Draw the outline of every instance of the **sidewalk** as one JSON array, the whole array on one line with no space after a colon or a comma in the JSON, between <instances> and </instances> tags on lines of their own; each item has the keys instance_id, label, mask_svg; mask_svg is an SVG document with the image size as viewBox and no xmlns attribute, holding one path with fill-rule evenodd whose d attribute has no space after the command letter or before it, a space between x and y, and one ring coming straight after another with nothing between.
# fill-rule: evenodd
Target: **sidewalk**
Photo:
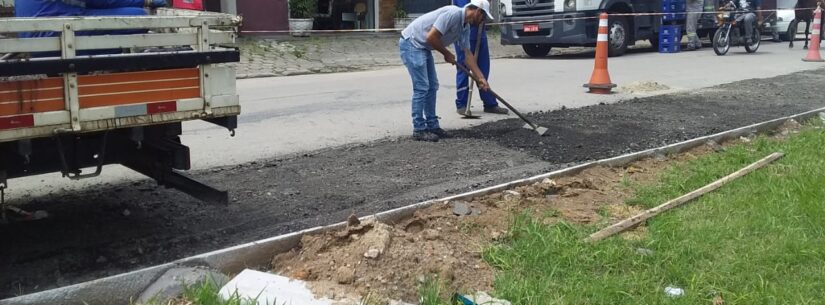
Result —
<instances>
[{"instance_id":1,"label":"sidewalk","mask_svg":"<svg viewBox=\"0 0 825 305\"><path fill-rule=\"evenodd\" d=\"M354 33L352 34L315 34L311 37L301 38L286 36L271 38L239 38L238 43L241 50L241 60L236 67L238 78L247 78L358 71L374 69L380 67L401 65L398 49L399 33ZM501 46L499 33L490 31L488 35L492 58L511 58L525 56L520 46ZM436 62L443 62L443 57L436 54Z\"/></svg>"}]
</instances>

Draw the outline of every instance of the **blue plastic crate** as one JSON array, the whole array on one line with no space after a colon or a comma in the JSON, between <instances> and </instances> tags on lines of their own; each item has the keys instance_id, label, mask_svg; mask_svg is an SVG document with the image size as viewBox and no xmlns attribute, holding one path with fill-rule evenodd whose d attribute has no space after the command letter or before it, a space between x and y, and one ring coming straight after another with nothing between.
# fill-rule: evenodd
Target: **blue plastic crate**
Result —
<instances>
[{"instance_id":1,"label":"blue plastic crate","mask_svg":"<svg viewBox=\"0 0 825 305\"><path fill-rule=\"evenodd\" d=\"M676 53L680 52L681 45L678 43L674 44L660 44L658 49L659 53Z\"/></svg>"},{"instance_id":2,"label":"blue plastic crate","mask_svg":"<svg viewBox=\"0 0 825 305\"><path fill-rule=\"evenodd\" d=\"M681 26L675 25L662 25L659 29L659 36L662 37L681 37L681 35L682 31Z\"/></svg>"},{"instance_id":3,"label":"blue plastic crate","mask_svg":"<svg viewBox=\"0 0 825 305\"><path fill-rule=\"evenodd\" d=\"M682 35L682 30L680 26L668 25L662 25L659 29L659 53L675 53L680 51L680 46Z\"/></svg>"},{"instance_id":4,"label":"blue plastic crate","mask_svg":"<svg viewBox=\"0 0 825 305\"><path fill-rule=\"evenodd\" d=\"M685 1L680 3L666 3L668 4L663 3L662 6L662 11L665 12L685 12L686 10L686 5Z\"/></svg>"},{"instance_id":5,"label":"blue plastic crate","mask_svg":"<svg viewBox=\"0 0 825 305\"><path fill-rule=\"evenodd\" d=\"M662 6L662 13L664 13L663 18L662 16L664 22L671 21L682 20L686 18L685 12L686 10L686 5L685 1L663 1Z\"/></svg>"},{"instance_id":6,"label":"blue plastic crate","mask_svg":"<svg viewBox=\"0 0 825 305\"><path fill-rule=\"evenodd\" d=\"M663 21L666 22L672 21L683 20L686 18L686 14L682 13L665 13L663 16Z\"/></svg>"},{"instance_id":7,"label":"blue plastic crate","mask_svg":"<svg viewBox=\"0 0 825 305\"><path fill-rule=\"evenodd\" d=\"M686 0L662 0L662 4L664 5L677 4L685 4L686 2Z\"/></svg>"},{"instance_id":8,"label":"blue plastic crate","mask_svg":"<svg viewBox=\"0 0 825 305\"><path fill-rule=\"evenodd\" d=\"M659 38L659 43L660 45L667 44L679 44L681 41L681 36L664 36L660 35Z\"/></svg>"}]
</instances>

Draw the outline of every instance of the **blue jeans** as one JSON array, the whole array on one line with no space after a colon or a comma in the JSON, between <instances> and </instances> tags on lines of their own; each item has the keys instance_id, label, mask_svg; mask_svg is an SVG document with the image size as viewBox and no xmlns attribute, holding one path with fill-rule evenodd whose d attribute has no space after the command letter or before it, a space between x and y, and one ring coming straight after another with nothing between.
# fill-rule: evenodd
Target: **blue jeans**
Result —
<instances>
[{"instance_id":1,"label":"blue jeans","mask_svg":"<svg viewBox=\"0 0 825 305\"><path fill-rule=\"evenodd\" d=\"M457 109L464 108L468 104L469 88L469 75L457 69L456 82L457 93L456 96L456 105ZM482 32L481 41L478 53L477 61L477 65L484 75L489 81L490 69L490 58L486 31ZM496 98L488 91L484 91L478 90L485 108L493 108L499 106ZM478 27L471 27L471 36L470 44L471 52L475 52L476 41ZM456 51L458 62L464 63L465 59L464 53L456 42L454 46Z\"/></svg>"},{"instance_id":2,"label":"blue jeans","mask_svg":"<svg viewBox=\"0 0 825 305\"><path fill-rule=\"evenodd\" d=\"M413 87L412 104L412 118L414 131L421 131L439 128L439 119L436 115L436 97L439 86L435 66L434 59L431 51L427 49L420 49L413 46L408 39L401 38L399 42L400 56L410 75Z\"/></svg>"}]
</instances>

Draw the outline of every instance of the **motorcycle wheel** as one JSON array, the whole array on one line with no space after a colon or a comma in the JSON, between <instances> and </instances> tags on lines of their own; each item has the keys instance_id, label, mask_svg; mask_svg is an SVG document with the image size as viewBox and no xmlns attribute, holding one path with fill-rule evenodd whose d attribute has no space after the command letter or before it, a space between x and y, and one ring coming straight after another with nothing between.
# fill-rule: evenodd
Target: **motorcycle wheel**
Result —
<instances>
[{"instance_id":1,"label":"motorcycle wheel","mask_svg":"<svg viewBox=\"0 0 825 305\"><path fill-rule=\"evenodd\" d=\"M754 29L752 37L753 42L750 44L745 44L745 48L748 53L753 53L757 51L760 45L761 41L761 34L759 29Z\"/></svg>"},{"instance_id":2,"label":"motorcycle wheel","mask_svg":"<svg viewBox=\"0 0 825 305\"><path fill-rule=\"evenodd\" d=\"M717 29L716 33L715 33L712 41L712 45L715 53L720 56L725 55L729 51L731 43L728 29L730 25L726 25Z\"/></svg>"}]
</instances>

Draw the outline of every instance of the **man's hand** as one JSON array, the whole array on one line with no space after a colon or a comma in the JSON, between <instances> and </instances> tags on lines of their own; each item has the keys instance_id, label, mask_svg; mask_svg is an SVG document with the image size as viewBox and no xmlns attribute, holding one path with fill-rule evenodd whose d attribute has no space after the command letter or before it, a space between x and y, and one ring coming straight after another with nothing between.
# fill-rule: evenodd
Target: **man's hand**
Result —
<instances>
[{"instance_id":1,"label":"man's hand","mask_svg":"<svg viewBox=\"0 0 825 305\"><path fill-rule=\"evenodd\" d=\"M478 82L478 86L480 90L485 91L489 91L490 89L490 87L486 80L482 79L481 78Z\"/></svg>"},{"instance_id":2,"label":"man's hand","mask_svg":"<svg viewBox=\"0 0 825 305\"><path fill-rule=\"evenodd\" d=\"M451 52L447 51L447 52L443 54L445 62L449 63L453 65L456 65L456 57Z\"/></svg>"},{"instance_id":3,"label":"man's hand","mask_svg":"<svg viewBox=\"0 0 825 305\"><path fill-rule=\"evenodd\" d=\"M479 88L483 91L489 91L489 85L483 75L484 75L480 69L477 64L476 58L474 54L469 49L464 49L465 60L464 64L467 69L476 77Z\"/></svg>"}]
</instances>

